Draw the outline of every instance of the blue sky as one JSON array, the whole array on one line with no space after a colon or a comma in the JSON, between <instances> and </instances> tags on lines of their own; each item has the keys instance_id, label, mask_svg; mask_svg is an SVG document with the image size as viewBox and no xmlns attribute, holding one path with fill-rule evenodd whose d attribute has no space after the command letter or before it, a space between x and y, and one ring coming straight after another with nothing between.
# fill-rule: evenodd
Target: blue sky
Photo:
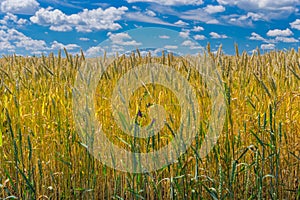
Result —
<instances>
[{"instance_id":1,"label":"blue sky","mask_svg":"<svg viewBox=\"0 0 300 200\"><path fill-rule=\"evenodd\" d=\"M89 56L96 56L103 48L103 41L109 41L116 52L122 45L129 49L141 48L146 40L150 41L153 45L172 50L177 50L179 42L190 49L196 50L210 42L214 52L221 43L225 54L234 54L234 43L238 43L240 51L246 51L250 53L258 46L263 52L275 49L298 49L300 37L300 14L299 10L300 0L283 0L279 1L269 0L169 0L162 1L156 0L121 0L103 1L75 0L71 1L63 0L0 0L0 54L38 55L42 53L56 52L65 47L70 53L78 53L81 49ZM178 32L177 43L168 42L171 36L164 33L164 29L170 29ZM142 27L154 27L163 29L149 29L136 32L131 30ZM151 31L157 34L156 40L147 36L152 34Z\"/></svg>"}]
</instances>

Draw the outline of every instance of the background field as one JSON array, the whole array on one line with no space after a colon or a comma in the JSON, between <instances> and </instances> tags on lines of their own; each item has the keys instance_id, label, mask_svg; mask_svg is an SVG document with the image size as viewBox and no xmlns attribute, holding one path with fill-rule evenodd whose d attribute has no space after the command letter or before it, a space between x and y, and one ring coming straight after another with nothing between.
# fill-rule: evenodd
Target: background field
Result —
<instances>
[{"instance_id":1,"label":"background field","mask_svg":"<svg viewBox=\"0 0 300 200\"><path fill-rule=\"evenodd\" d=\"M203 115L196 140L191 148L176 163L155 172L143 174L133 174L116 171L103 165L89 154L79 138L75 128L72 112L72 90L77 71L82 67L81 63L86 59L83 54L74 56L59 52L57 57L53 55L37 57L4 56L0 61L0 132L3 136L3 144L0 148L0 198L41 199L109 199L191 199L300 199L300 51L275 51L261 55L259 51L252 56L245 53L228 56L222 54L220 50L218 54L212 54L207 46L208 54L213 60L218 68L225 89L224 94L228 108L223 131L216 146L203 160L199 158L196 151L201 145L203 137L206 133L210 113L208 108L211 103L201 77L191 70L189 63L182 58L170 55L164 55L160 57L142 57L137 53L128 57L120 56L103 76L99 84L96 101L97 115L107 134L115 144L135 152L137 146L141 147L139 151L153 150L165 145L169 137L178 126L180 108L176 107L176 100L171 92L162 87L147 86L148 90L141 88L131 98L130 111L134 117L138 105L143 115L136 119L141 125L148 124L147 111L147 103L160 102L169 114L168 122L170 126L164 128L160 136L144 141L128 137L115 128L107 98L111 95L111 88L122 75L134 66L149 62L156 62L173 67L186 77L195 89Z\"/></svg>"}]
</instances>

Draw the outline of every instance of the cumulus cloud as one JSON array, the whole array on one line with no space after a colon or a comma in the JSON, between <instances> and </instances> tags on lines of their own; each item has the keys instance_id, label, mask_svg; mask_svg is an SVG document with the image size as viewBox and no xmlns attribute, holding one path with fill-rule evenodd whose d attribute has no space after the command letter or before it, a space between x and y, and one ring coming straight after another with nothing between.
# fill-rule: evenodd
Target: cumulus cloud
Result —
<instances>
[{"instance_id":1,"label":"cumulus cloud","mask_svg":"<svg viewBox=\"0 0 300 200\"><path fill-rule=\"evenodd\" d=\"M252 33L250 38L248 39L252 40L263 41L270 44L281 42L288 43L294 43L299 42L299 40L292 37L284 37L286 36L290 36L291 34L290 32L286 30L282 31L282 30L275 29L275 32L273 29L273 32L267 32L270 34L266 34L271 37L276 37L271 39L266 39L264 38L260 35L254 32Z\"/></svg>"},{"instance_id":2,"label":"cumulus cloud","mask_svg":"<svg viewBox=\"0 0 300 200\"><path fill-rule=\"evenodd\" d=\"M281 36L275 38L276 43L277 42L292 43L300 42L299 41L299 40L292 37L279 37Z\"/></svg>"},{"instance_id":3,"label":"cumulus cloud","mask_svg":"<svg viewBox=\"0 0 300 200\"><path fill-rule=\"evenodd\" d=\"M111 40L112 44L114 44L122 46L138 46L142 44L142 43L136 41L132 39L132 37L127 33L115 33L117 34L108 33L109 39Z\"/></svg>"},{"instance_id":4,"label":"cumulus cloud","mask_svg":"<svg viewBox=\"0 0 300 200\"><path fill-rule=\"evenodd\" d=\"M293 32L289 29L288 28L285 30L278 30L280 29L269 30L267 33L267 35L271 37L282 36L286 37L289 36L293 35Z\"/></svg>"},{"instance_id":5,"label":"cumulus cloud","mask_svg":"<svg viewBox=\"0 0 300 200\"><path fill-rule=\"evenodd\" d=\"M267 20L267 19L264 14L260 13L258 13L248 12L247 14L243 15L234 14L222 16L220 17L222 18L224 23L226 23L243 27L249 26L253 26L253 21L263 21Z\"/></svg>"},{"instance_id":6,"label":"cumulus cloud","mask_svg":"<svg viewBox=\"0 0 300 200\"><path fill-rule=\"evenodd\" d=\"M2 51L12 51L15 49L15 45L14 47L9 41L0 41L0 44Z\"/></svg>"},{"instance_id":7,"label":"cumulus cloud","mask_svg":"<svg viewBox=\"0 0 300 200\"><path fill-rule=\"evenodd\" d=\"M203 31L205 29L203 27L199 26L194 26L192 30L192 31L197 32Z\"/></svg>"},{"instance_id":8,"label":"cumulus cloud","mask_svg":"<svg viewBox=\"0 0 300 200\"><path fill-rule=\"evenodd\" d=\"M247 11L251 11L257 13L263 13L265 18L268 19L272 19L285 18L290 15L290 14L295 12L298 11L297 5L300 5L300 1L298 0L284 0L280 1L268 0L217 0L219 4L223 5L227 5L236 6L242 9Z\"/></svg>"},{"instance_id":9,"label":"cumulus cloud","mask_svg":"<svg viewBox=\"0 0 300 200\"><path fill-rule=\"evenodd\" d=\"M108 56L112 56L116 55L117 52L122 54L124 53L130 55L131 53L131 51L125 51L125 50L124 46L121 46L117 44L112 44L112 45L104 47L98 46L93 46L89 48L85 51L85 55L88 57L97 57L104 54L105 52Z\"/></svg>"},{"instance_id":10,"label":"cumulus cloud","mask_svg":"<svg viewBox=\"0 0 300 200\"><path fill-rule=\"evenodd\" d=\"M64 49L64 48L68 50L72 50L80 48L81 47L76 44L69 44L65 45L56 41L53 41L51 46L51 50Z\"/></svg>"},{"instance_id":11,"label":"cumulus cloud","mask_svg":"<svg viewBox=\"0 0 300 200\"><path fill-rule=\"evenodd\" d=\"M154 3L164 5L174 6L177 5L199 5L203 4L203 0L167 0L163 1L159 0L127 0L128 3L143 2Z\"/></svg>"},{"instance_id":12,"label":"cumulus cloud","mask_svg":"<svg viewBox=\"0 0 300 200\"><path fill-rule=\"evenodd\" d=\"M179 32L179 36L183 38L188 38L190 34L190 31L188 30L183 31Z\"/></svg>"},{"instance_id":13,"label":"cumulus cloud","mask_svg":"<svg viewBox=\"0 0 300 200\"><path fill-rule=\"evenodd\" d=\"M1 50L6 50L12 52L16 51L17 50L19 51L26 50L34 54L39 54L42 52L52 51L54 50L66 48L68 50L72 50L80 48L81 47L76 44L67 44L67 45L54 41L51 44L51 46L48 46L44 40L39 40L29 37L15 29L9 29L5 30L0 30L0 38Z\"/></svg>"},{"instance_id":14,"label":"cumulus cloud","mask_svg":"<svg viewBox=\"0 0 300 200\"><path fill-rule=\"evenodd\" d=\"M300 30L300 19L296 19L294 22L290 23L291 28L295 29Z\"/></svg>"},{"instance_id":15,"label":"cumulus cloud","mask_svg":"<svg viewBox=\"0 0 300 200\"><path fill-rule=\"evenodd\" d=\"M4 19L0 20L0 24L5 25L20 25L18 26L26 24L28 21L25 19L20 18L22 19L20 19L15 15L11 13L7 13L3 18Z\"/></svg>"},{"instance_id":16,"label":"cumulus cloud","mask_svg":"<svg viewBox=\"0 0 300 200\"><path fill-rule=\"evenodd\" d=\"M22 38L22 39L15 42L16 46L19 48L25 48L26 50L33 51L38 50L36 49L42 50L46 50L47 48L46 42L42 40L37 40L27 37L26 38Z\"/></svg>"},{"instance_id":17,"label":"cumulus cloud","mask_svg":"<svg viewBox=\"0 0 300 200\"><path fill-rule=\"evenodd\" d=\"M261 10L259 9L266 10L270 10L283 9L288 10L292 8L295 8L295 6L300 4L299 0L283 0L281 1L267 0L225 0L218 0L216 1L220 4L227 5L235 5L245 10Z\"/></svg>"},{"instance_id":18,"label":"cumulus cloud","mask_svg":"<svg viewBox=\"0 0 300 200\"><path fill-rule=\"evenodd\" d=\"M190 25L188 23L181 20L179 20L173 24L176 24L174 25L185 26Z\"/></svg>"},{"instance_id":19,"label":"cumulus cloud","mask_svg":"<svg viewBox=\"0 0 300 200\"><path fill-rule=\"evenodd\" d=\"M207 38L203 35L195 35L194 38L196 40L205 40Z\"/></svg>"},{"instance_id":20,"label":"cumulus cloud","mask_svg":"<svg viewBox=\"0 0 300 200\"><path fill-rule=\"evenodd\" d=\"M187 40L185 41L180 45L185 46L193 46L196 44L190 40Z\"/></svg>"},{"instance_id":21,"label":"cumulus cloud","mask_svg":"<svg viewBox=\"0 0 300 200\"><path fill-rule=\"evenodd\" d=\"M211 14L223 12L225 11L225 7L221 5L215 5L217 6L211 5L207 5L204 9L207 13Z\"/></svg>"},{"instance_id":22,"label":"cumulus cloud","mask_svg":"<svg viewBox=\"0 0 300 200\"><path fill-rule=\"evenodd\" d=\"M36 12L34 16L30 17L31 22L44 26L50 26L50 29L54 31L70 31L74 28L79 32L90 32L96 30L117 30L121 28L119 24L115 22L121 19L121 16L125 14L128 8L123 6L118 8L110 7L104 10L101 8L91 10L85 9L83 11L76 14L68 15L64 13L60 10L51 8L42 8Z\"/></svg>"},{"instance_id":23,"label":"cumulus cloud","mask_svg":"<svg viewBox=\"0 0 300 200\"><path fill-rule=\"evenodd\" d=\"M5 0L3 1L2 1L0 6L1 12L5 13L22 14L29 14L27 15L34 14L36 10L37 11L39 7L39 3L35 0Z\"/></svg>"},{"instance_id":24,"label":"cumulus cloud","mask_svg":"<svg viewBox=\"0 0 300 200\"><path fill-rule=\"evenodd\" d=\"M8 44L5 46L9 46L9 44L14 45L14 46L19 48L23 48L30 51L41 50L46 50L47 48L46 42L42 40L36 40L29 37L20 32L15 29L10 29L6 30L1 30L0 33L0 42Z\"/></svg>"},{"instance_id":25,"label":"cumulus cloud","mask_svg":"<svg viewBox=\"0 0 300 200\"><path fill-rule=\"evenodd\" d=\"M224 34L219 34L215 32L211 32L210 34L211 38L216 39L224 39L229 37Z\"/></svg>"},{"instance_id":26,"label":"cumulus cloud","mask_svg":"<svg viewBox=\"0 0 300 200\"><path fill-rule=\"evenodd\" d=\"M262 44L261 47L261 49L266 50L271 50L275 49L275 44Z\"/></svg>"},{"instance_id":27,"label":"cumulus cloud","mask_svg":"<svg viewBox=\"0 0 300 200\"><path fill-rule=\"evenodd\" d=\"M104 49L98 46L93 46L95 47L91 47L88 49L87 50L85 53L86 56L89 57L96 57L100 55L102 55L100 54L105 52L105 51Z\"/></svg>"},{"instance_id":28,"label":"cumulus cloud","mask_svg":"<svg viewBox=\"0 0 300 200\"><path fill-rule=\"evenodd\" d=\"M61 32L65 32L72 31L73 30L72 26L68 25L60 25L58 26L50 26L50 28L49 29L53 31Z\"/></svg>"},{"instance_id":29,"label":"cumulus cloud","mask_svg":"<svg viewBox=\"0 0 300 200\"><path fill-rule=\"evenodd\" d=\"M201 49L204 47L199 46L198 43L194 42L190 40L185 40L181 45L185 47L189 47L191 49Z\"/></svg>"}]
</instances>

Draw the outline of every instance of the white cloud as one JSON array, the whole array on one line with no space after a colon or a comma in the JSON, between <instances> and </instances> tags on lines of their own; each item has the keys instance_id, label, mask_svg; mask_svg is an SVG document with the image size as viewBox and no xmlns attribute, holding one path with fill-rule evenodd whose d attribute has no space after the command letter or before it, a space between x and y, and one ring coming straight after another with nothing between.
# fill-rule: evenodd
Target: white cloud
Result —
<instances>
[{"instance_id":1,"label":"white cloud","mask_svg":"<svg viewBox=\"0 0 300 200\"><path fill-rule=\"evenodd\" d=\"M260 13L258 13L248 12L246 16L246 18L250 18L254 21L258 21L264 19L265 19L264 15Z\"/></svg>"},{"instance_id":2,"label":"white cloud","mask_svg":"<svg viewBox=\"0 0 300 200\"><path fill-rule=\"evenodd\" d=\"M9 21L15 22L17 20L17 16L10 13L9 13L5 15L1 21L0 19L0 24L6 25Z\"/></svg>"},{"instance_id":3,"label":"white cloud","mask_svg":"<svg viewBox=\"0 0 300 200\"><path fill-rule=\"evenodd\" d=\"M174 45L167 45L163 47L166 49L178 49L178 46Z\"/></svg>"},{"instance_id":4,"label":"white cloud","mask_svg":"<svg viewBox=\"0 0 300 200\"><path fill-rule=\"evenodd\" d=\"M60 43L56 41L52 42L50 47L49 48L44 40L38 40L27 36L15 29L8 29L6 30L0 30L0 39L1 49L4 50L10 50L8 51L16 50L20 51L25 50L29 51L31 53L35 54L39 54L42 52L46 52L50 50L55 50L65 48L68 50L72 50L80 48L81 47L75 44L67 44L67 45Z\"/></svg>"},{"instance_id":5,"label":"white cloud","mask_svg":"<svg viewBox=\"0 0 300 200\"><path fill-rule=\"evenodd\" d=\"M185 40L181 45L185 47L188 47L193 50L194 49L201 49L204 47L199 46L198 43L196 43L190 40Z\"/></svg>"},{"instance_id":6,"label":"white cloud","mask_svg":"<svg viewBox=\"0 0 300 200\"><path fill-rule=\"evenodd\" d=\"M236 6L244 10L248 11L252 11L256 13L263 13L265 18L268 19L275 19L286 18L292 13L294 13L298 11L297 5L300 5L300 1L298 0L283 0L279 1L269 0L217 0L219 4L223 5L227 5Z\"/></svg>"},{"instance_id":7,"label":"white cloud","mask_svg":"<svg viewBox=\"0 0 300 200\"><path fill-rule=\"evenodd\" d=\"M221 35L215 32L211 32L210 35L212 38L217 39L224 39L229 37L223 34L221 34Z\"/></svg>"},{"instance_id":8,"label":"white cloud","mask_svg":"<svg viewBox=\"0 0 300 200\"><path fill-rule=\"evenodd\" d=\"M19 25L23 25L27 23L28 21L25 19L21 19L23 18L19 19L17 19L19 20L15 22Z\"/></svg>"},{"instance_id":9,"label":"white cloud","mask_svg":"<svg viewBox=\"0 0 300 200\"><path fill-rule=\"evenodd\" d=\"M8 50L6 51L11 51L15 49L15 45L14 47L9 41L1 41L0 39L0 44L2 52L3 51Z\"/></svg>"},{"instance_id":10,"label":"white cloud","mask_svg":"<svg viewBox=\"0 0 300 200\"><path fill-rule=\"evenodd\" d=\"M197 32L203 31L205 29L203 27L199 26L194 26L192 30L192 31Z\"/></svg>"},{"instance_id":11,"label":"white cloud","mask_svg":"<svg viewBox=\"0 0 300 200\"><path fill-rule=\"evenodd\" d=\"M5 30L9 28L5 25L0 25L0 30ZM1 23L0 22L0 24L1 24Z\"/></svg>"},{"instance_id":12,"label":"white cloud","mask_svg":"<svg viewBox=\"0 0 300 200\"><path fill-rule=\"evenodd\" d=\"M0 20L0 24L7 25L23 25L27 23L28 21L25 19L17 19L19 18L15 15L11 13L7 13L3 18L4 19Z\"/></svg>"},{"instance_id":13,"label":"white cloud","mask_svg":"<svg viewBox=\"0 0 300 200\"><path fill-rule=\"evenodd\" d=\"M294 29L300 30L300 19L296 19L294 22L290 23L291 28L295 28Z\"/></svg>"},{"instance_id":14,"label":"white cloud","mask_svg":"<svg viewBox=\"0 0 300 200\"><path fill-rule=\"evenodd\" d=\"M159 38L164 39L170 39L170 36L164 35L160 35Z\"/></svg>"},{"instance_id":15,"label":"white cloud","mask_svg":"<svg viewBox=\"0 0 300 200\"><path fill-rule=\"evenodd\" d=\"M197 44L195 43L190 40L187 40L185 41L180 45L185 46L194 46Z\"/></svg>"},{"instance_id":16,"label":"white cloud","mask_svg":"<svg viewBox=\"0 0 300 200\"><path fill-rule=\"evenodd\" d=\"M138 46L142 44L143 43L140 43L132 39L130 35L127 33L118 33L114 34L108 33L109 38L112 42L114 44L124 46Z\"/></svg>"},{"instance_id":17,"label":"white cloud","mask_svg":"<svg viewBox=\"0 0 300 200\"><path fill-rule=\"evenodd\" d=\"M105 52L105 51L104 49L98 46L93 46L95 47L90 47L85 53L86 56L89 57L96 57L102 55L100 54Z\"/></svg>"},{"instance_id":18,"label":"white cloud","mask_svg":"<svg viewBox=\"0 0 300 200\"><path fill-rule=\"evenodd\" d=\"M46 42L42 40L36 40L29 37L20 32L15 29L8 29L6 30L0 30L0 42L3 42L1 43L6 44L6 48L8 46L13 47L8 44L14 45L19 48L23 48L30 51L41 50L46 50L47 48Z\"/></svg>"},{"instance_id":19,"label":"white cloud","mask_svg":"<svg viewBox=\"0 0 300 200\"><path fill-rule=\"evenodd\" d=\"M51 50L62 49L64 48L68 50L72 50L80 48L81 47L76 44L69 44L65 45L56 41L53 41L51 46Z\"/></svg>"},{"instance_id":20,"label":"white cloud","mask_svg":"<svg viewBox=\"0 0 300 200\"><path fill-rule=\"evenodd\" d=\"M235 5L243 9L248 10L257 10L262 9L269 10L284 9L288 9L292 7L294 7L300 3L299 0L282 0L280 1L268 0L226 0L217 0L219 4L228 5Z\"/></svg>"},{"instance_id":21,"label":"white cloud","mask_svg":"<svg viewBox=\"0 0 300 200\"><path fill-rule=\"evenodd\" d=\"M3 1L2 1L0 6L1 10L1 12L7 13L20 14L34 14L37 9L38 9L39 5L39 3L35 0L5 0Z\"/></svg>"},{"instance_id":22,"label":"white cloud","mask_svg":"<svg viewBox=\"0 0 300 200\"><path fill-rule=\"evenodd\" d=\"M218 3L224 5L234 4L235 2L235 0L217 0Z\"/></svg>"},{"instance_id":23,"label":"white cloud","mask_svg":"<svg viewBox=\"0 0 300 200\"><path fill-rule=\"evenodd\" d=\"M190 33L190 31L188 30L184 31L179 32L179 36L183 38L188 38Z\"/></svg>"},{"instance_id":24,"label":"white cloud","mask_svg":"<svg viewBox=\"0 0 300 200\"><path fill-rule=\"evenodd\" d=\"M124 53L125 50L123 46L120 46L117 44L113 45L112 44L110 51L111 49L111 52L107 51L105 52L108 52L109 55L113 55L117 52L120 53Z\"/></svg>"},{"instance_id":25,"label":"white cloud","mask_svg":"<svg viewBox=\"0 0 300 200\"><path fill-rule=\"evenodd\" d=\"M156 13L151 10L149 10L147 9L145 13L150 16L153 17L157 16L156 15Z\"/></svg>"},{"instance_id":26,"label":"white cloud","mask_svg":"<svg viewBox=\"0 0 300 200\"><path fill-rule=\"evenodd\" d=\"M185 26L189 25L189 24L181 20L178 21L173 24L181 26Z\"/></svg>"},{"instance_id":27,"label":"white cloud","mask_svg":"<svg viewBox=\"0 0 300 200\"><path fill-rule=\"evenodd\" d=\"M221 5L215 5L217 6L211 5L207 5L204 9L207 13L211 14L223 12L225 11L225 7Z\"/></svg>"},{"instance_id":28,"label":"white cloud","mask_svg":"<svg viewBox=\"0 0 300 200\"><path fill-rule=\"evenodd\" d=\"M228 16L222 16L222 17L226 23L238 26L245 27L252 27L253 25L252 20L247 19L249 18L241 19L240 17L236 18L238 17L232 17L232 15Z\"/></svg>"},{"instance_id":29,"label":"white cloud","mask_svg":"<svg viewBox=\"0 0 300 200\"><path fill-rule=\"evenodd\" d=\"M72 31L73 30L72 26L68 25L62 25L58 26L50 26L50 28L49 29L53 31L64 32Z\"/></svg>"},{"instance_id":30,"label":"white cloud","mask_svg":"<svg viewBox=\"0 0 300 200\"><path fill-rule=\"evenodd\" d=\"M132 9L140 11L142 10L140 8L136 6L132 6Z\"/></svg>"},{"instance_id":31,"label":"white cloud","mask_svg":"<svg viewBox=\"0 0 300 200\"><path fill-rule=\"evenodd\" d=\"M34 16L30 17L30 20L34 23L36 23L42 25L55 25L60 26L58 25L66 24L68 20L68 16L62 12L63 11L57 9L53 10L54 9L50 7L46 9L44 8L42 8L37 11ZM75 23L73 22L68 22L71 23ZM74 14L73 16L75 16ZM61 22L65 22L63 23Z\"/></svg>"},{"instance_id":32,"label":"white cloud","mask_svg":"<svg viewBox=\"0 0 300 200\"><path fill-rule=\"evenodd\" d=\"M0 30L0 41L11 41L20 39L25 37L24 34L21 33L15 29L9 29L7 30Z\"/></svg>"},{"instance_id":33,"label":"white cloud","mask_svg":"<svg viewBox=\"0 0 300 200\"><path fill-rule=\"evenodd\" d=\"M46 42L42 40L36 40L29 37L25 37L21 39L15 42L14 42L18 48L23 48L30 51L41 50L46 50L47 48Z\"/></svg>"},{"instance_id":34,"label":"white cloud","mask_svg":"<svg viewBox=\"0 0 300 200\"><path fill-rule=\"evenodd\" d=\"M267 35L271 37L282 36L289 36L293 35L293 32L289 29L288 28L285 30L278 30L280 29L269 30L267 33Z\"/></svg>"},{"instance_id":35,"label":"white cloud","mask_svg":"<svg viewBox=\"0 0 300 200\"><path fill-rule=\"evenodd\" d=\"M98 57L104 54L105 52L108 56L112 56L116 55L117 51L119 53L126 53L123 47L115 44L114 44L110 46L108 50L107 47L103 48L99 46L95 46L91 47L85 51L85 55L88 57ZM127 53L130 55L131 51Z\"/></svg>"},{"instance_id":36,"label":"white cloud","mask_svg":"<svg viewBox=\"0 0 300 200\"><path fill-rule=\"evenodd\" d=\"M279 42L290 43L295 43L300 41L292 37L278 36L276 36L277 35L279 34L280 36L282 33L282 31L276 31L274 32L270 32L272 33L268 35L272 37L274 36L275 38L275 36L277 37L274 39L266 39L261 36L258 34L254 32L252 33L250 38L248 39L252 40L263 41L269 43L275 43ZM284 30L283 35L289 35L288 32L289 31L285 31Z\"/></svg>"},{"instance_id":37,"label":"white cloud","mask_svg":"<svg viewBox=\"0 0 300 200\"><path fill-rule=\"evenodd\" d=\"M155 3L163 5L170 5L168 6L175 5L199 5L203 4L203 0L163 0L165 1L157 0L127 0L128 3L142 2Z\"/></svg>"},{"instance_id":38,"label":"white cloud","mask_svg":"<svg viewBox=\"0 0 300 200\"><path fill-rule=\"evenodd\" d=\"M48 52L44 51L33 51L30 53L36 56L42 56L40 55L45 54Z\"/></svg>"},{"instance_id":39,"label":"white cloud","mask_svg":"<svg viewBox=\"0 0 300 200\"><path fill-rule=\"evenodd\" d=\"M203 35L195 35L194 38L196 40L205 40L207 38Z\"/></svg>"},{"instance_id":40,"label":"white cloud","mask_svg":"<svg viewBox=\"0 0 300 200\"><path fill-rule=\"evenodd\" d=\"M276 36L275 41L279 42L290 43L295 43L300 41L292 37L279 37L281 36L277 37Z\"/></svg>"},{"instance_id":41,"label":"white cloud","mask_svg":"<svg viewBox=\"0 0 300 200\"><path fill-rule=\"evenodd\" d=\"M275 49L275 44L262 44L261 47L261 49L266 50L271 50Z\"/></svg>"},{"instance_id":42,"label":"white cloud","mask_svg":"<svg viewBox=\"0 0 300 200\"><path fill-rule=\"evenodd\" d=\"M254 32L252 32L251 35L252 36L248 39L253 40L261 41L265 41L267 40L260 35Z\"/></svg>"},{"instance_id":43,"label":"white cloud","mask_svg":"<svg viewBox=\"0 0 300 200\"><path fill-rule=\"evenodd\" d=\"M259 20L263 21L267 20L267 19L264 14L260 13L257 13L249 12L245 15L243 15L233 14L220 17L222 18L224 23L232 24L235 25L243 27L249 27L253 26L253 21L259 21Z\"/></svg>"},{"instance_id":44,"label":"white cloud","mask_svg":"<svg viewBox=\"0 0 300 200\"><path fill-rule=\"evenodd\" d=\"M34 16L30 17L31 22L44 26L50 26L50 29L56 31L69 31L75 28L79 32L90 32L94 30L117 30L121 28L119 24L114 22L121 19L121 16L125 14L128 8L123 6L119 8L111 7L104 10L101 8L91 10L85 9L81 12L76 14L68 15L57 9L53 10L53 8L42 8L36 12Z\"/></svg>"}]
</instances>

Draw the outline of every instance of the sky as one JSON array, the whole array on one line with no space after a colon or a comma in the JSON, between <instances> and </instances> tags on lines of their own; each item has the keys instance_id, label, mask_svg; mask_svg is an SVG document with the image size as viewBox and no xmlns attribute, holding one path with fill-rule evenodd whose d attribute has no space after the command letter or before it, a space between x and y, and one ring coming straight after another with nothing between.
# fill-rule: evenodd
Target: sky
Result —
<instances>
[{"instance_id":1,"label":"sky","mask_svg":"<svg viewBox=\"0 0 300 200\"><path fill-rule=\"evenodd\" d=\"M7 55L15 54L27 56L56 53L61 49L66 48L71 53L76 54L82 50L87 56L94 57L104 50L117 51L126 51L137 49L152 49L155 54L155 49L166 49L170 51L180 51L184 48L193 52L198 51L210 42L212 51L216 51L222 43L224 54L235 54L234 43L238 44L239 50L251 53L258 47L263 52L274 50L298 49L300 38L300 0L204 0L113 0L109 1L71 0L0 0L0 55Z\"/></svg>"}]
</instances>

